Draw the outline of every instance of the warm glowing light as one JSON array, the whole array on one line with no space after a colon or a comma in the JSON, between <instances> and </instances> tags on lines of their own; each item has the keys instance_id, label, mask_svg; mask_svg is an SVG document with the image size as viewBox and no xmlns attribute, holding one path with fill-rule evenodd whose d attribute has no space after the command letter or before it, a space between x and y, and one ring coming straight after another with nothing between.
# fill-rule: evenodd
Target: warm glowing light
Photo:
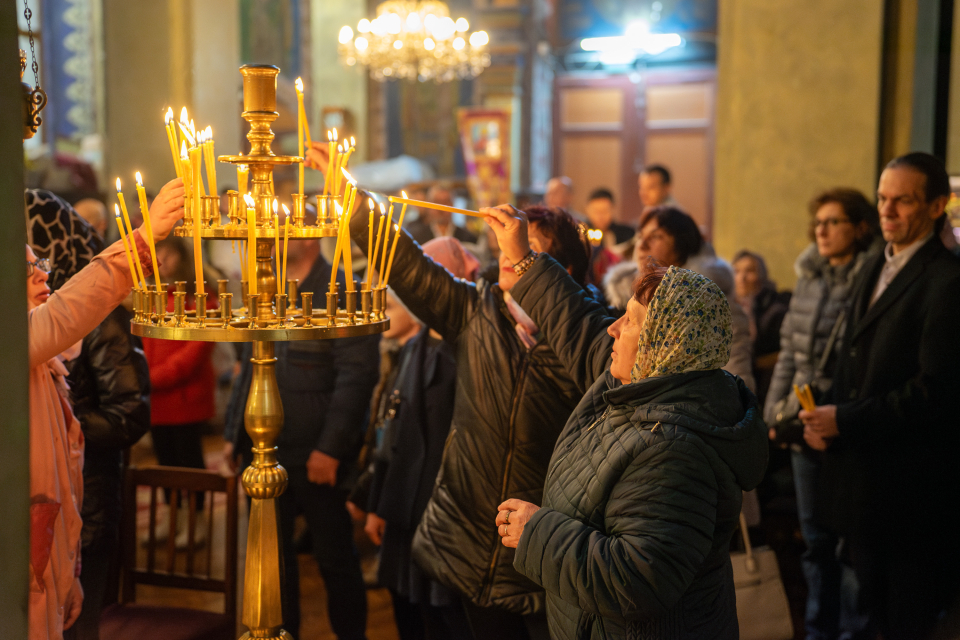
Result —
<instances>
[{"instance_id":1,"label":"warm glowing light","mask_svg":"<svg viewBox=\"0 0 960 640\"><path fill-rule=\"evenodd\" d=\"M298 93L303 93L303 83L302 78L298 77L295 81L295 87Z\"/></svg>"},{"instance_id":2,"label":"warm glowing light","mask_svg":"<svg viewBox=\"0 0 960 640\"><path fill-rule=\"evenodd\" d=\"M353 136L351 136L350 141L350 147L355 147L355 137Z\"/></svg>"},{"instance_id":3,"label":"warm glowing light","mask_svg":"<svg viewBox=\"0 0 960 640\"><path fill-rule=\"evenodd\" d=\"M394 48L398 50L402 48L403 46L403 42L399 39L394 41L393 46Z\"/></svg>"},{"instance_id":4,"label":"warm glowing light","mask_svg":"<svg viewBox=\"0 0 960 640\"><path fill-rule=\"evenodd\" d=\"M402 196L404 199L408 199L408 196L406 192L405 191L401 191Z\"/></svg>"},{"instance_id":5,"label":"warm glowing light","mask_svg":"<svg viewBox=\"0 0 960 640\"><path fill-rule=\"evenodd\" d=\"M357 31L360 33L369 33L371 30L371 22L365 18L360 20L357 27Z\"/></svg>"},{"instance_id":6,"label":"warm glowing light","mask_svg":"<svg viewBox=\"0 0 960 640\"><path fill-rule=\"evenodd\" d=\"M278 201L275 197L272 204L272 208L274 215L277 215L279 208Z\"/></svg>"},{"instance_id":7,"label":"warm glowing light","mask_svg":"<svg viewBox=\"0 0 960 640\"><path fill-rule=\"evenodd\" d=\"M143 186L143 184L141 174L138 170L135 175L136 184L139 186Z\"/></svg>"},{"instance_id":8,"label":"warm glowing light","mask_svg":"<svg viewBox=\"0 0 960 640\"><path fill-rule=\"evenodd\" d=\"M181 111L180 118L180 122L187 126L188 126L189 122L188 112L186 107L184 106Z\"/></svg>"},{"instance_id":9,"label":"warm glowing light","mask_svg":"<svg viewBox=\"0 0 960 640\"><path fill-rule=\"evenodd\" d=\"M244 196L244 200L248 208L254 208L255 206L255 202L254 200L249 193L245 193Z\"/></svg>"},{"instance_id":10,"label":"warm glowing light","mask_svg":"<svg viewBox=\"0 0 960 640\"><path fill-rule=\"evenodd\" d=\"M333 141L337 141L339 138L337 129L334 127L332 130Z\"/></svg>"},{"instance_id":11,"label":"warm glowing light","mask_svg":"<svg viewBox=\"0 0 960 640\"><path fill-rule=\"evenodd\" d=\"M172 108L168 107L168 109L165 115L164 120L165 124L169 125L169 124L173 118L173 115Z\"/></svg>"},{"instance_id":12,"label":"warm glowing light","mask_svg":"<svg viewBox=\"0 0 960 640\"><path fill-rule=\"evenodd\" d=\"M469 27L469 22L464 18L462 17L457 20L455 24L457 32L462 33L468 31Z\"/></svg>"},{"instance_id":13,"label":"warm glowing light","mask_svg":"<svg viewBox=\"0 0 960 640\"><path fill-rule=\"evenodd\" d=\"M461 37L457 37L453 42L453 48L458 51L463 49L465 45L465 40Z\"/></svg>"},{"instance_id":14,"label":"warm glowing light","mask_svg":"<svg viewBox=\"0 0 960 640\"><path fill-rule=\"evenodd\" d=\"M480 47L485 45L489 43L489 37L486 31L478 31L471 34L469 41L472 47Z\"/></svg>"},{"instance_id":15,"label":"warm glowing light","mask_svg":"<svg viewBox=\"0 0 960 640\"><path fill-rule=\"evenodd\" d=\"M425 50L429 51L433 51L436 45L433 39L428 37L424 41L423 45Z\"/></svg>"},{"instance_id":16,"label":"warm glowing light","mask_svg":"<svg viewBox=\"0 0 960 640\"><path fill-rule=\"evenodd\" d=\"M121 182L119 176L116 180L116 189L118 193L122 191L121 186Z\"/></svg>"},{"instance_id":17,"label":"warm glowing light","mask_svg":"<svg viewBox=\"0 0 960 640\"><path fill-rule=\"evenodd\" d=\"M119 219L121 215L119 205L117 204L114 205L115 209L115 216L118 220Z\"/></svg>"},{"instance_id":18,"label":"warm glowing light","mask_svg":"<svg viewBox=\"0 0 960 640\"><path fill-rule=\"evenodd\" d=\"M352 40L354 34L352 28L346 25L340 29L338 41L342 44L346 44Z\"/></svg>"},{"instance_id":19,"label":"warm glowing light","mask_svg":"<svg viewBox=\"0 0 960 640\"><path fill-rule=\"evenodd\" d=\"M213 140L212 127L208 125L204 131L205 131L205 139L208 140Z\"/></svg>"},{"instance_id":20,"label":"warm glowing light","mask_svg":"<svg viewBox=\"0 0 960 640\"><path fill-rule=\"evenodd\" d=\"M355 187L357 186L357 182L347 170L343 167L341 167L341 171L346 180L353 186Z\"/></svg>"},{"instance_id":21,"label":"warm glowing light","mask_svg":"<svg viewBox=\"0 0 960 640\"><path fill-rule=\"evenodd\" d=\"M418 13L409 13L406 20L406 27L407 31L414 32L420 30L420 17Z\"/></svg>"},{"instance_id":22,"label":"warm glowing light","mask_svg":"<svg viewBox=\"0 0 960 640\"><path fill-rule=\"evenodd\" d=\"M187 148L186 141L182 141L181 144L181 158L185 160L189 158L189 156Z\"/></svg>"}]
</instances>

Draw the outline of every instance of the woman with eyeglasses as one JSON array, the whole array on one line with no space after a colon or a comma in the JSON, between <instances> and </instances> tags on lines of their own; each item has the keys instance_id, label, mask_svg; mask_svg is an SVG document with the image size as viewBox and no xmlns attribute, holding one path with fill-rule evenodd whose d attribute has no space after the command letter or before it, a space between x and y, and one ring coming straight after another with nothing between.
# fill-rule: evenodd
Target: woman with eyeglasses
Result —
<instances>
[{"instance_id":1,"label":"woman with eyeglasses","mask_svg":"<svg viewBox=\"0 0 960 640\"><path fill-rule=\"evenodd\" d=\"M122 242L116 242L97 256L52 295L47 285L49 262L38 259L28 245L26 252L30 386L31 553L29 610L30 640L59 640L80 614L84 591L79 583L83 446L80 426L69 404L65 378L67 371L58 355L75 344L96 327L129 293L133 283ZM183 216L184 188L179 178L165 185L149 210L155 238L163 239ZM151 260L142 229L133 233L137 254L145 273L150 272Z\"/></svg>"},{"instance_id":2,"label":"woman with eyeglasses","mask_svg":"<svg viewBox=\"0 0 960 640\"><path fill-rule=\"evenodd\" d=\"M802 557L802 566L808 586L806 609L806 637L814 638L856 634L862 625L856 612L856 579L851 569L843 565L837 555L838 537L814 522L815 498L821 463L820 453L803 441L803 427L797 417L800 407L792 387L809 384L816 398L830 387L835 355L839 352L845 317L853 281L867 260L870 247L879 233L878 210L857 189L835 188L819 194L809 204L812 244L800 254L795 265L798 280L781 327L781 351L774 369L765 405L765 421L770 427L770 438L792 445L791 457L801 531L807 548Z\"/></svg>"}]
</instances>

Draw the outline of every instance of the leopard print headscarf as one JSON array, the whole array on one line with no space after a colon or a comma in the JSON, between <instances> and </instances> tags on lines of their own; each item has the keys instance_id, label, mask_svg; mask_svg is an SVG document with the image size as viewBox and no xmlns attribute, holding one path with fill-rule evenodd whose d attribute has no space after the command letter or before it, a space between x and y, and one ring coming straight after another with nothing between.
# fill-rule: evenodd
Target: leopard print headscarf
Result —
<instances>
[{"instance_id":1,"label":"leopard print headscarf","mask_svg":"<svg viewBox=\"0 0 960 640\"><path fill-rule=\"evenodd\" d=\"M103 242L93 228L66 202L49 191L28 188L25 192L25 210L27 230L27 242L38 256L48 258L51 262L51 270L48 285L52 291L56 291L72 276L88 264L103 248Z\"/></svg>"}]
</instances>

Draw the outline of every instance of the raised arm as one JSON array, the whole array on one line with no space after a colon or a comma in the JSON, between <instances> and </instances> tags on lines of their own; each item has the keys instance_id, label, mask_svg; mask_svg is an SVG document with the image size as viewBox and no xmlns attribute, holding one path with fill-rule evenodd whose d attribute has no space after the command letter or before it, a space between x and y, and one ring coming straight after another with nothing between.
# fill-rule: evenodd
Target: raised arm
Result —
<instances>
[{"instance_id":1,"label":"raised arm","mask_svg":"<svg viewBox=\"0 0 960 640\"><path fill-rule=\"evenodd\" d=\"M401 228L389 284L412 313L446 339L454 340L464 328L479 303L479 296L474 284L454 277L444 268L422 253L420 246ZM366 254L368 241L368 218L365 208L360 208L351 219L351 237ZM389 242L393 243L392 233Z\"/></svg>"}]
</instances>

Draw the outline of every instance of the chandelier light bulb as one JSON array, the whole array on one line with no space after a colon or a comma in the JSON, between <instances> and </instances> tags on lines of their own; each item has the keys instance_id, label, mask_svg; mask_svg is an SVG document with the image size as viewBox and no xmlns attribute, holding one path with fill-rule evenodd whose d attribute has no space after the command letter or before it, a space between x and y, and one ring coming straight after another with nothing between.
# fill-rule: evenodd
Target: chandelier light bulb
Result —
<instances>
[{"instance_id":1,"label":"chandelier light bulb","mask_svg":"<svg viewBox=\"0 0 960 640\"><path fill-rule=\"evenodd\" d=\"M339 33L339 42L342 44L346 44L350 42L353 38L354 33L351 27L345 25L341 29Z\"/></svg>"},{"instance_id":2,"label":"chandelier light bulb","mask_svg":"<svg viewBox=\"0 0 960 640\"><path fill-rule=\"evenodd\" d=\"M419 14L415 12L411 12L407 17L406 22L406 27L407 31L414 32L419 31L421 26L420 18Z\"/></svg>"},{"instance_id":3,"label":"chandelier light bulb","mask_svg":"<svg viewBox=\"0 0 960 640\"><path fill-rule=\"evenodd\" d=\"M368 42L366 38L361 36L356 38L354 44L357 50L363 52L368 48Z\"/></svg>"},{"instance_id":4,"label":"chandelier light bulb","mask_svg":"<svg viewBox=\"0 0 960 640\"><path fill-rule=\"evenodd\" d=\"M426 37L423 44L425 50L429 51L433 51L435 49L436 45L432 38Z\"/></svg>"},{"instance_id":5,"label":"chandelier light bulb","mask_svg":"<svg viewBox=\"0 0 960 640\"><path fill-rule=\"evenodd\" d=\"M384 17L381 16L371 21L370 26L370 32L374 35L380 37L386 35L387 31L385 22Z\"/></svg>"},{"instance_id":6,"label":"chandelier light bulb","mask_svg":"<svg viewBox=\"0 0 960 640\"><path fill-rule=\"evenodd\" d=\"M463 49L465 45L465 40L461 37L457 37L453 42L453 48L458 51Z\"/></svg>"},{"instance_id":7,"label":"chandelier light bulb","mask_svg":"<svg viewBox=\"0 0 960 640\"><path fill-rule=\"evenodd\" d=\"M385 15L385 25L387 33L392 35L396 35L400 33L402 29L402 21L399 15L395 13L390 13Z\"/></svg>"},{"instance_id":8,"label":"chandelier light bulb","mask_svg":"<svg viewBox=\"0 0 960 640\"><path fill-rule=\"evenodd\" d=\"M394 41L393 45L394 49L399 50L403 47L403 42L399 39Z\"/></svg>"},{"instance_id":9,"label":"chandelier light bulb","mask_svg":"<svg viewBox=\"0 0 960 640\"><path fill-rule=\"evenodd\" d=\"M462 17L457 20L455 24L457 32L463 33L469 30L469 22L464 18Z\"/></svg>"},{"instance_id":10,"label":"chandelier light bulb","mask_svg":"<svg viewBox=\"0 0 960 640\"><path fill-rule=\"evenodd\" d=\"M489 38L488 34L484 31L478 31L471 34L469 40L472 47L481 47L489 43Z\"/></svg>"},{"instance_id":11,"label":"chandelier light bulb","mask_svg":"<svg viewBox=\"0 0 960 640\"><path fill-rule=\"evenodd\" d=\"M426 16L424 20L424 27L429 33L433 33L437 25L438 21L437 16L431 13Z\"/></svg>"},{"instance_id":12,"label":"chandelier light bulb","mask_svg":"<svg viewBox=\"0 0 960 640\"><path fill-rule=\"evenodd\" d=\"M362 34L371 32L371 22L365 18L358 21L357 32Z\"/></svg>"}]
</instances>

